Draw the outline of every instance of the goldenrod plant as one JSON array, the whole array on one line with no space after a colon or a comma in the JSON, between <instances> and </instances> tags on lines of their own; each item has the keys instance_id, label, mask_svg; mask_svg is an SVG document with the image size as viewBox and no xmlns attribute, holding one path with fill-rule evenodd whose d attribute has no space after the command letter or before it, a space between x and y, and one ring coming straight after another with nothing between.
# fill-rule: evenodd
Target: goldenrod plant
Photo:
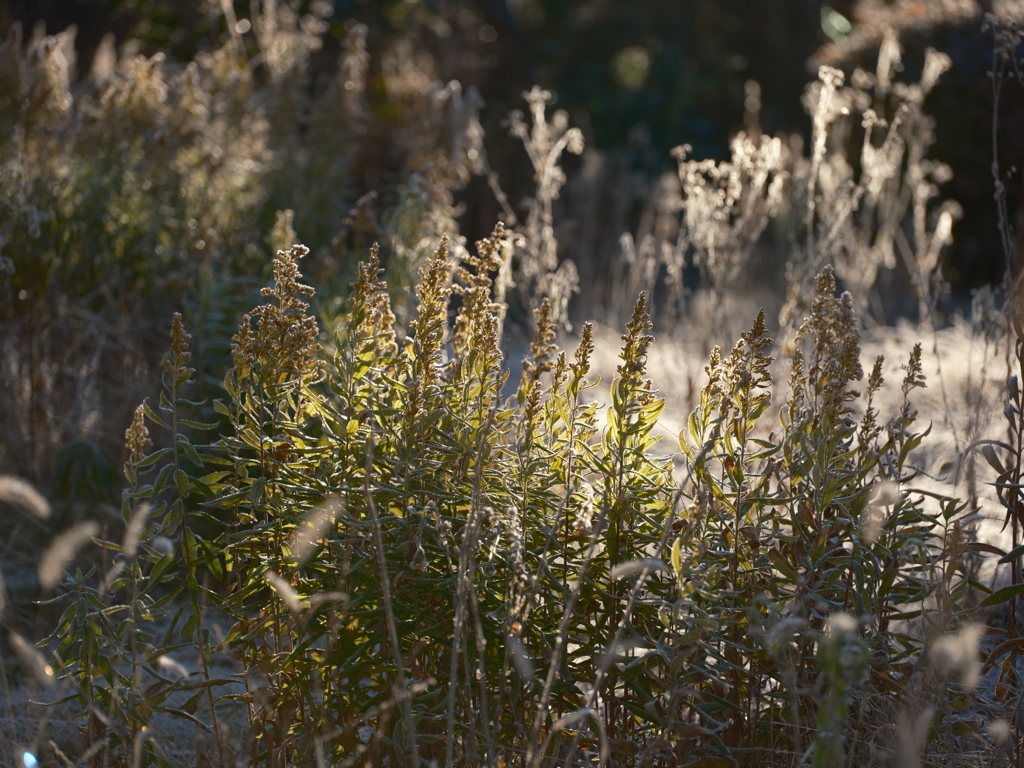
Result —
<instances>
[{"instance_id":1,"label":"goldenrod plant","mask_svg":"<svg viewBox=\"0 0 1024 768\"><path fill-rule=\"evenodd\" d=\"M63 600L71 599L54 635L56 677L74 684L93 760L138 765L170 765L156 723L158 714L196 723L208 761L229 764L575 764L581 760L638 764L873 764L900 747L897 719L926 713L948 749L982 749L968 689L955 674L938 675L934 648L968 628L985 587L974 579L969 505L913 487L912 451L924 439L909 396L924 383L916 348L902 384L903 407L885 421L872 402L884 385L878 365L868 380L869 405L858 422L859 323L849 294L838 296L830 269L818 275L814 304L789 358L790 385L779 388L771 378L772 348L763 312L727 355L713 350L698 405L680 439L684 461L659 453L655 424L664 404L646 373L650 322L643 294L635 304L601 426L588 370L592 343L587 325L573 364L555 347L555 311L543 301L517 394L506 400L494 282L508 245L501 225L471 256L455 264L445 242L422 267L410 337L400 343L376 252L361 266L345 318L321 345L297 269L303 246L279 252L266 302L245 316L236 338L234 364L226 377L219 438L201 446L185 436L212 427L186 420L189 352L181 318L175 318L160 411L141 405L129 430L124 542L102 542L115 556L106 573L68 576ZM148 423L171 431L170 446L148 453ZM166 670L175 657L195 660L180 678Z\"/></svg>"}]
</instances>

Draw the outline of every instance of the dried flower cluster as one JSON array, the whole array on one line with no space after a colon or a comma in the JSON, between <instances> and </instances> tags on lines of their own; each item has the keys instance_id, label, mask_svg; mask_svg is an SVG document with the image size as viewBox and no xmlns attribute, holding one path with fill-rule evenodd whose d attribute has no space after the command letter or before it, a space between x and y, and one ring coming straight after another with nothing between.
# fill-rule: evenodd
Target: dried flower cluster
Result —
<instances>
[{"instance_id":1,"label":"dried flower cluster","mask_svg":"<svg viewBox=\"0 0 1024 768\"><path fill-rule=\"evenodd\" d=\"M305 314L309 305L300 296L314 296L314 288L299 282L298 260L309 253L304 245L294 245L287 251L279 251L274 263L274 287L262 289L262 294L273 299L273 303L263 304L247 314L233 340L232 353L236 366L243 380L253 371L264 385L305 385L319 377L321 367L320 358L319 327L315 317Z\"/></svg>"},{"instance_id":2,"label":"dried flower cluster","mask_svg":"<svg viewBox=\"0 0 1024 768\"><path fill-rule=\"evenodd\" d=\"M833 271L827 267L817 276L815 283L815 295L810 314L803 322L796 337L798 343L806 339L813 339L813 344L806 357L798 351L801 367L807 365L808 397L813 408L820 405L836 419L848 410L845 404L859 397L859 392L847 389L850 382L859 380L864 376L860 361L860 332L859 321L854 309L852 296L847 292L836 298L836 284Z\"/></svg>"}]
</instances>

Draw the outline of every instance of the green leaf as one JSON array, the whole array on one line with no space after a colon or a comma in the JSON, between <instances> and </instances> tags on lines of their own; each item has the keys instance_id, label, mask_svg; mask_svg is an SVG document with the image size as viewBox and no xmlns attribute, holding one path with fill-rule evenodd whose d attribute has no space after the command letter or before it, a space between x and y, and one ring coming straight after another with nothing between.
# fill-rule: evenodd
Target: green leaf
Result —
<instances>
[{"instance_id":1,"label":"green leaf","mask_svg":"<svg viewBox=\"0 0 1024 768\"><path fill-rule=\"evenodd\" d=\"M1001 475L1006 472L991 444L985 444L982 448L982 454L991 467L997 471Z\"/></svg>"},{"instance_id":2,"label":"green leaf","mask_svg":"<svg viewBox=\"0 0 1024 768\"><path fill-rule=\"evenodd\" d=\"M1005 587L996 591L984 599L980 605L985 607L997 605L1008 602L1024 592L1024 584L1018 584Z\"/></svg>"},{"instance_id":3,"label":"green leaf","mask_svg":"<svg viewBox=\"0 0 1024 768\"><path fill-rule=\"evenodd\" d=\"M249 497L249 501L254 509L258 508L263 498L263 494L266 483L266 477L260 477L255 480L250 488Z\"/></svg>"},{"instance_id":4,"label":"green leaf","mask_svg":"<svg viewBox=\"0 0 1024 768\"><path fill-rule=\"evenodd\" d=\"M748 416L748 420L751 426L763 415L771 403L771 399L770 394L766 393L766 396L759 397L756 401Z\"/></svg>"},{"instance_id":5,"label":"green leaf","mask_svg":"<svg viewBox=\"0 0 1024 768\"><path fill-rule=\"evenodd\" d=\"M194 429L202 431L209 431L219 426L219 422L209 422L209 423L183 419L179 419L178 424Z\"/></svg>"},{"instance_id":6,"label":"green leaf","mask_svg":"<svg viewBox=\"0 0 1024 768\"><path fill-rule=\"evenodd\" d=\"M163 420L163 419L154 412L145 399L142 403L145 415L154 423L166 429L170 428Z\"/></svg>"},{"instance_id":7,"label":"green leaf","mask_svg":"<svg viewBox=\"0 0 1024 768\"><path fill-rule=\"evenodd\" d=\"M1018 559L1024 554L1024 545L1019 545L1008 553L1001 557L998 563L1001 564L1009 563Z\"/></svg>"},{"instance_id":8,"label":"green leaf","mask_svg":"<svg viewBox=\"0 0 1024 768\"><path fill-rule=\"evenodd\" d=\"M171 452L171 448L162 448L151 453L139 461L136 465L138 467L143 467L153 465Z\"/></svg>"},{"instance_id":9,"label":"green leaf","mask_svg":"<svg viewBox=\"0 0 1024 768\"><path fill-rule=\"evenodd\" d=\"M180 636L184 640L188 641L194 638L197 619L197 614L193 613L186 621L181 630Z\"/></svg>"},{"instance_id":10,"label":"green leaf","mask_svg":"<svg viewBox=\"0 0 1024 768\"><path fill-rule=\"evenodd\" d=\"M958 736L965 736L977 733L978 729L978 724L972 720L958 720L953 723L952 729L954 734Z\"/></svg>"},{"instance_id":11,"label":"green leaf","mask_svg":"<svg viewBox=\"0 0 1024 768\"><path fill-rule=\"evenodd\" d=\"M769 552L769 557L773 567L788 579L791 583L795 583L800 578L799 574L791 563L776 549L772 548Z\"/></svg>"},{"instance_id":12,"label":"green leaf","mask_svg":"<svg viewBox=\"0 0 1024 768\"><path fill-rule=\"evenodd\" d=\"M181 709L190 714L194 714L202 697L206 694L206 690L200 689L181 706Z\"/></svg>"},{"instance_id":13,"label":"green leaf","mask_svg":"<svg viewBox=\"0 0 1024 768\"><path fill-rule=\"evenodd\" d=\"M203 460L200 455L191 444L190 442L184 439L179 439L179 444L183 451L193 463L196 467L203 468L204 464Z\"/></svg>"},{"instance_id":14,"label":"green leaf","mask_svg":"<svg viewBox=\"0 0 1024 768\"><path fill-rule=\"evenodd\" d=\"M175 483L179 496L183 497L188 495L190 489L190 485L187 474L182 470L178 470L175 474Z\"/></svg>"},{"instance_id":15,"label":"green leaf","mask_svg":"<svg viewBox=\"0 0 1024 768\"><path fill-rule=\"evenodd\" d=\"M203 544L203 558L212 575L219 581L223 580L224 576L224 571L222 563L217 553L211 545Z\"/></svg>"}]
</instances>

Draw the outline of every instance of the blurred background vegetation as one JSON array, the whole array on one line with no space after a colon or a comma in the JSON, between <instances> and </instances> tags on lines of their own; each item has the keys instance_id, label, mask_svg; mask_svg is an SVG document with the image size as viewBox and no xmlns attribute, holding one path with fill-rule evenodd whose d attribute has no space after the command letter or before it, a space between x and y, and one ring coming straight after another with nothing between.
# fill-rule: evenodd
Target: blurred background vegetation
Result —
<instances>
[{"instance_id":1,"label":"blurred background vegetation","mask_svg":"<svg viewBox=\"0 0 1024 768\"><path fill-rule=\"evenodd\" d=\"M310 88L320 88L332 76L345 34L357 22L367 25L373 90L369 96L380 119L394 115L382 78L383 52L408 44L429 76L478 89L486 105L481 115L492 165L513 202L532 191L532 170L520 145L501 128L507 113L522 106L521 94L537 83L555 94L556 102L584 132L587 143L630 169L653 177L674 165L668 151L683 142L693 145L695 157L725 158L731 135L750 126L749 107L755 107L760 127L766 134L809 134L811 124L799 98L821 62L872 70L884 30L893 29L905 49L906 70L897 77L916 82L928 45L950 55L954 66L928 100L927 110L936 120L937 140L931 155L952 167L953 177L942 193L963 205L964 215L956 224L953 245L944 253L945 276L962 302L971 289L1001 280L1003 273L992 195L991 163L992 99L987 72L992 62L992 38L981 31L985 11L1021 15L1015 3L986 0L849 0L769 2L754 0L336 0L328 11L314 0L302 0L301 11L322 13L327 24L319 51L312 55ZM78 72L86 73L104 36L112 32L119 48L129 44L145 56L164 51L172 61L190 62L198 52L214 50L231 38L219 0L8 0L0 6L0 32L18 20L27 32L42 22L50 35L75 24ZM500 211L480 177L460 192L462 232L472 241L487 234ZM1003 104L1001 139L1004 167L1024 167L1024 134L1011 128L1024 116L1024 102L1014 98ZM361 180L363 192L379 188L381 168L367 167ZM260 2L234 2L237 19L258 15ZM1010 191L1011 209L1023 217L1020 176Z\"/></svg>"}]
</instances>

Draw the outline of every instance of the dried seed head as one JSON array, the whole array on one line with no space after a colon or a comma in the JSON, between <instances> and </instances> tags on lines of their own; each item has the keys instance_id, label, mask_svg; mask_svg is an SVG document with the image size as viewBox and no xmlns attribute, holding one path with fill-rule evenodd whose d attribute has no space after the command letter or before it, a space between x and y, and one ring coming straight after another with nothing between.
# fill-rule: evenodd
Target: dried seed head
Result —
<instances>
[{"instance_id":1,"label":"dried seed head","mask_svg":"<svg viewBox=\"0 0 1024 768\"><path fill-rule=\"evenodd\" d=\"M378 279L381 270L379 259L379 245L375 243L370 249L368 261L359 263L357 281L351 285L353 289L348 318L351 337L373 344L379 356L392 359L397 353L398 348L393 327L396 319L392 310L386 282Z\"/></svg>"},{"instance_id":2,"label":"dried seed head","mask_svg":"<svg viewBox=\"0 0 1024 768\"><path fill-rule=\"evenodd\" d=\"M293 614L298 614L302 612L303 608L302 602L298 595L289 583L279 575L272 569L268 569L264 574L264 578L277 593L285 604Z\"/></svg>"},{"instance_id":3,"label":"dried seed head","mask_svg":"<svg viewBox=\"0 0 1024 768\"><path fill-rule=\"evenodd\" d=\"M679 164L678 173L682 196L681 206L684 211L685 238L695 247L695 258L716 290L725 290L740 273L770 219L779 213L784 183L788 176L783 167L782 140L762 136L758 142L740 132L731 143L731 158L720 163L710 160L686 160L691 149L687 144L672 151Z\"/></svg>"},{"instance_id":4,"label":"dried seed head","mask_svg":"<svg viewBox=\"0 0 1024 768\"><path fill-rule=\"evenodd\" d=\"M286 251L279 251L274 261L274 286L262 289L261 293L275 301L261 305L245 316L239 330L233 338L232 352L236 369L243 377L258 365L264 382L274 385L288 384L297 386L310 383L319 377L324 363L320 360L319 328L316 318L305 313L309 305L300 297L314 295L314 289L300 282L297 261L309 253L305 246L296 244Z\"/></svg>"},{"instance_id":5,"label":"dried seed head","mask_svg":"<svg viewBox=\"0 0 1024 768\"><path fill-rule=\"evenodd\" d=\"M536 328L533 339L530 345L530 354L523 362L524 380L535 381L539 379L542 374L550 370L550 355L557 350L557 346L554 342L557 333L554 308L549 298L545 296L542 300L540 306L533 312Z\"/></svg>"},{"instance_id":6,"label":"dried seed head","mask_svg":"<svg viewBox=\"0 0 1024 768\"><path fill-rule=\"evenodd\" d=\"M595 348L595 344L593 338L593 327L592 323L588 322L583 325L581 336L581 340L575 354L575 361L570 367L575 377L581 379L589 372L590 366L590 360Z\"/></svg>"},{"instance_id":7,"label":"dried seed head","mask_svg":"<svg viewBox=\"0 0 1024 768\"><path fill-rule=\"evenodd\" d=\"M155 551L159 553L163 557L172 557L174 550L174 543L168 538L164 536L157 536L152 540L151 545Z\"/></svg>"},{"instance_id":8,"label":"dried seed head","mask_svg":"<svg viewBox=\"0 0 1024 768\"><path fill-rule=\"evenodd\" d=\"M189 675L188 669L182 664L171 656L165 654L158 657L158 664L162 672L167 675L177 679L186 679Z\"/></svg>"},{"instance_id":9,"label":"dried seed head","mask_svg":"<svg viewBox=\"0 0 1024 768\"><path fill-rule=\"evenodd\" d=\"M368 260L358 264L356 282L352 284L352 295L350 299L350 310L354 313L367 308L374 293L380 289L378 278L380 272L379 251L379 244L375 244L371 247Z\"/></svg>"},{"instance_id":10,"label":"dried seed head","mask_svg":"<svg viewBox=\"0 0 1024 768\"><path fill-rule=\"evenodd\" d=\"M750 397L753 390L770 388L772 380L770 372L771 359L764 351L773 344L773 340L769 337L765 323L764 309L760 310L750 331L744 332L732 351L728 360L723 362L724 376L735 397ZM762 393L759 397L767 396L767 393Z\"/></svg>"},{"instance_id":11,"label":"dried seed head","mask_svg":"<svg viewBox=\"0 0 1024 768\"><path fill-rule=\"evenodd\" d=\"M1012 734L1012 730L1010 724L1004 719L998 718L992 720L987 727L987 731L989 736L996 745L1000 745L1009 739Z\"/></svg>"},{"instance_id":12,"label":"dried seed head","mask_svg":"<svg viewBox=\"0 0 1024 768\"><path fill-rule=\"evenodd\" d=\"M979 648L981 639L984 634L984 628L974 624L967 624L958 633L945 635L937 640L931 648L931 656L945 674L957 670L964 686L972 690L976 685L981 672L981 661L979 657Z\"/></svg>"},{"instance_id":13,"label":"dried seed head","mask_svg":"<svg viewBox=\"0 0 1024 768\"><path fill-rule=\"evenodd\" d=\"M170 337L171 341L170 349L172 358L177 366L184 367L191 361L191 354L189 350L189 343L191 336L187 332L185 328L181 313L175 312L172 317L172 325Z\"/></svg>"},{"instance_id":14,"label":"dried seed head","mask_svg":"<svg viewBox=\"0 0 1024 768\"><path fill-rule=\"evenodd\" d=\"M12 476L0 476L0 500L18 505L42 519L46 519L50 516L51 512L49 503L38 491L25 481Z\"/></svg>"},{"instance_id":15,"label":"dried seed head","mask_svg":"<svg viewBox=\"0 0 1024 768\"><path fill-rule=\"evenodd\" d=\"M837 644L850 642L856 639L856 634L858 631L858 624L855 618L848 613L840 611L832 614L829 618L826 627L826 638L830 643Z\"/></svg>"},{"instance_id":16,"label":"dried seed head","mask_svg":"<svg viewBox=\"0 0 1024 768\"><path fill-rule=\"evenodd\" d=\"M620 355L622 362L617 369L619 375L631 381L642 379L646 370L647 358L647 353L654 340L653 336L643 333L653 327L647 307L647 297L646 292L641 292L634 307L631 320L626 325L627 333L621 336L624 343Z\"/></svg>"},{"instance_id":17,"label":"dried seed head","mask_svg":"<svg viewBox=\"0 0 1024 768\"><path fill-rule=\"evenodd\" d=\"M81 523L57 536L44 553L38 567L38 576L40 584L45 591L50 591L60 582L67 566L74 558L81 548L99 534L99 527L97 523L90 521Z\"/></svg>"},{"instance_id":18,"label":"dried seed head","mask_svg":"<svg viewBox=\"0 0 1024 768\"><path fill-rule=\"evenodd\" d=\"M129 453L129 464L138 464L146 455L146 449L151 443L148 429L145 423L145 414L144 405L140 404L135 410L132 421L125 433L126 446Z\"/></svg>"},{"instance_id":19,"label":"dried seed head","mask_svg":"<svg viewBox=\"0 0 1024 768\"><path fill-rule=\"evenodd\" d=\"M499 271L503 264L501 251L504 235L503 225L499 223L491 237L477 242L478 255L465 254L455 272L456 280L452 287L453 291L462 297L462 305L457 316L452 340L456 361L465 361L470 350L475 350L483 362L483 370L488 374L496 372L501 362L498 334L498 313L504 311L504 306L492 299L494 288L492 273ZM457 369L457 375L461 375L461 365Z\"/></svg>"},{"instance_id":20,"label":"dried seed head","mask_svg":"<svg viewBox=\"0 0 1024 768\"><path fill-rule=\"evenodd\" d=\"M535 675L534 666L527 649L525 645L515 633L511 633L507 639L508 647L511 652L514 665L522 678L529 681L534 679Z\"/></svg>"},{"instance_id":21,"label":"dried seed head","mask_svg":"<svg viewBox=\"0 0 1024 768\"><path fill-rule=\"evenodd\" d=\"M884 379L882 371L884 360L884 356L879 354L876 359L868 379L868 386L867 391L869 396L873 395L881 388L884 383Z\"/></svg>"},{"instance_id":22,"label":"dried seed head","mask_svg":"<svg viewBox=\"0 0 1024 768\"><path fill-rule=\"evenodd\" d=\"M271 231L269 238L274 250L280 252L288 251L297 241L297 235L293 227L294 211L290 209L276 211L275 223Z\"/></svg>"},{"instance_id":23,"label":"dried seed head","mask_svg":"<svg viewBox=\"0 0 1024 768\"><path fill-rule=\"evenodd\" d=\"M835 298L836 284L834 271L827 265L816 277L816 294L810 314L801 325L796 338L797 342L810 338L814 340L809 361L809 394L814 395L826 411L839 417L850 411L847 402L859 396L859 392L847 388L849 383L864 377L860 361L860 323L855 311L852 296L847 292Z\"/></svg>"},{"instance_id":24,"label":"dried seed head","mask_svg":"<svg viewBox=\"0 0 1024 768\"><path fill-rule=\"evenodd\" d=\"M52 689L55 685L54 675L51 666L47 664L44 656L38 649L23 638L20 634L12 631L8 637L10 645L17 655L25 671L46 687Z\"/></svg>"},{"instance_id":25,"label":"dried seed head","mask_svg":"<svg viewBox=\"0 0 1024 768\"><path fill-rule=\"evenodd\" d=\"M148 519L151 509L150 504L144 504L134 514L126 530L122 545L122 549L125 556L129 559L134 558Z\"/></svg>"},{"instance_id":26,"label":"dried seed head","mask_svg":"<svg viewBox=\"0 0 1024 768\"><path fill-rule=\"evenodd\" d=\"M447 326L447 312L451 291L450 281L451 271L448 240L444 237L433 257L424 263L420 270L420 281L416 289L418 300L418 317L410 325L415 331L417 373L419 386L425 388L436 382L440 376L442 364L442 347Z\"/></svg>"},{"instance_id":27,"label":"dried seed head","mask_svg":"<svg viewBox=\"0 0 1024 768\"><path fill-rule=\"evenodd\" d=\"M334 523L342 509L342 503L340 497L331 497L312 509L296 529L291 547L291 556L296 563L301 564L310 556L316 547L317 543Z\"/></svg>"}]
</instances>

